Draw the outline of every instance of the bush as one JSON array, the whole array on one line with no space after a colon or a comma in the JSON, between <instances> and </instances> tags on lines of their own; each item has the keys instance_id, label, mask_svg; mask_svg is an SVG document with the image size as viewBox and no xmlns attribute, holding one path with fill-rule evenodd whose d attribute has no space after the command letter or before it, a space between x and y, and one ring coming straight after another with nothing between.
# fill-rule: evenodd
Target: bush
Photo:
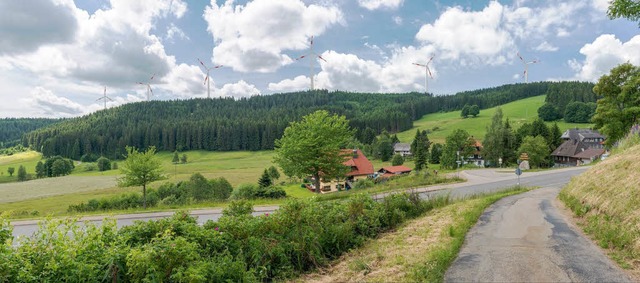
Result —
<instances>
[{"instance_id":1,"label":"bush","mask_svg":"<svg viewBox=\"0 0 640 283\"><path fill-rule=\"evenodd\" d=\"M107 158L103 157L99 157L96 162L98 167L99 171L106 171L111 170L111 161Z\"/></svg>"},{"instance_id":2,"label":"bush","mask_svg":"<svg viewBox=\"0 0 640 283\"><path fill-rule=\"evenodd\" d=\"M354 184L354 189L362 189L369 188L374 186L374 182L372 180L368 179L359 179L361 180L357 180Z\"/></svg>"},{"instance_id":3,"label":"bush","mask_svg":"<svg viewBox=\"0 0 640 283\"><path fill-rule=\"evenodd\" d=\"M98 156L94 154L85 154L81 156L80 161L84 163L88 163L95 162L97 161L99 156Z\"/></svg>"},{"instance_id":4,"label":"bush","mask_svg":"<svg viewBox=\"0 0 640 283\"><path fill-rule=\"evenodd\" d=\"M242 199L251 199L255 198L259 187L257 184L242 184L232 191L231 195L231 199L237 200Z\"/></svg>"}]
</instances>

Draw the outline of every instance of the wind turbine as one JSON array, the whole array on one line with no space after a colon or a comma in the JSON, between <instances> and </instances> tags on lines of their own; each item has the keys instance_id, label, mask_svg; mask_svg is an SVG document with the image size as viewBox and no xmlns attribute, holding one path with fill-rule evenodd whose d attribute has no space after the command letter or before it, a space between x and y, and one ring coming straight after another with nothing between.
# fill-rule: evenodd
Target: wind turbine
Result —
<instances>
[{"instance_id":1,"label":"wind turbine","mask_svg":"<svg viewBox=\"0 0 640 283\"><path fill-rule=\"evenodd\" d=\"M137 82L137 84L144 85L148 86L147 87L147 101L149 101L151 96L153 95L152 89L150 85L150 84L153 79L155 75L154 73L149 80L148 79L147 83L139 82Z\"/></svg>"},{"instance_id":2,"label":"wind turbine","mask_svg":"<svg viewBox=\"0 0 640 283\"><path fill-rule=\"evenodd\" d=\"M413 64L420 67L424 67L425 69L425 93L428 93L428 79L429 77L433 78L432 74L429 68L429 65L435 56L436 55L432 55L426 64L414 63Z\"/></svg>"},{"instance_id":3,"label":"wind turbine","mask_svg":"<svg viewBox=\"0 0 640 283\"><path fill-rule=\"evenodd\" d=\"M207 84L207 94L208 94L207 98L210 98L210 76L209 74L211 69L217 69L221 67L222 67L222 65L218 65L210 68L208 67L198 58L198 60L202 66L206 71L206 76L204 82L205 83Z\"/></svg>"},{"instance_id":4,"label":"wind turbine","mask_svg":"<svg viewBox=\"0 0 640 283\"><path fill-rule=\"evenodd\" d=\"M104 109L106 110L107 107L106 106L107 100L112 101L114 101L111 98L106 95L106 85L104 88L104 92L103 96L97 99L96 101L104 100Z\"/></svg>"},{"instance_id":5,"label":"wind turbine","mask_svg":"<svg viewBox=\"0 0 640 283\"><path fill-rule=\"evenodd\" d=\"M313 51L313 36L311 36L310 41L310 50L308 54L303 55L298 58L296 58L296 61L300 60L306 57L310 57L310 90L314 90L314 62L313 57L316 57L326 62L328 62L326 60L319 55Z\"/></svg>"},{"instance_id":6,"label":"wind turbine","mask_svg":"<svg viewBox=\"0 0 640 283\"><path fill-rule=\"evenodd\" d=\"M534 64L539 62L540 61L536 59L532 61L526 62L523 58L518 51L517 55L523 63L525 68L524 70L524 74L525 82L526 84L528 81L528 65L530 64Z\"/></svg>"}]
</instances>

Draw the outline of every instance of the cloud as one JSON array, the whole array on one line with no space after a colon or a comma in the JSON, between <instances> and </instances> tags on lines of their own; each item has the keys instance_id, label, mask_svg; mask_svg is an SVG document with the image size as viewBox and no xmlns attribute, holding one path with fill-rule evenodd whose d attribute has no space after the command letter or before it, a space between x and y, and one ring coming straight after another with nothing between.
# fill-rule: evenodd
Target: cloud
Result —
<instances>
[{"instance_id":1,"label":"cloud","mask_svg":"<svg viewBox=\"0 0 640 283\"><path fill-rule=\"evenodd\" d=\"M78 28L78 23L75 17L72 5L65 3L57 3L47 0L34 0L32 1L0 1L0 55L7 54L18 54L31 52L37 50L41 46L47 44L66 43L71 42L74 38Z\"/></svg>"},{"instance_id":2,"label":"cloud","mask_svg":"<svg viewBox=\"0 0 640 283\"><path fill-rule=\"evenodd\" d=\"M54 95L51 91L41 87L35 87L30 94L28 101L31 106L39 110L43 115L57 117L65 117L78 116L84 112L84 107L81 105L72 101L67 98Z\"/></svg>"},{"instance_id":3,"label":"cloud","mask_svg":"<svg viewBox=\"0 0 640 283\"><path fill-rule=\"evenodd\" d=\"M190 38L185 34L183 30L179 28L172 23L171 23L167 30L165 37L165 39L173 43L176 38L186 40L184 39L189 40Z\"/></svg>"},{"instance_id":4,"label":"cloud","mask_svg":"<svg viewBox=\"0 0 640 283\"><path fill-rule=\"evenodd\" d=\"M232 97L236 99L242 98L246 98L257 95L260 95L260 91L252 84L249 84L243 80L241 80L236 83L229 84L225 84L222 88L216 90L216 96L227 97Z\"/></svg>"},{"instance_id":5,"label":"cloud","mask_svg":"<svg viewBox=\"0 0 640 283\"><path fill-rule=\"evenodd\" d=\"M403 18L399 16L395 16L394 18L393 16L393 20L396 25L402 25L403 23Z\"/></svg>"},{"instance_id":6,"label":"cloud","mask_svg":"<svg viewBox=\"0 0 640 283\"><path fill-rule=\"evenodd\" d=\"M544 41L536 47L533 49L539 51L548 52L557 51L559 48L555 46L552 45L546 41Z\"/></svg>"},{"instance_id":7,"label":"cloud","mask_svg":"<svg viewBox=\"0 0 640 283\"><path fill-rule=\"evenodd\" d=\"M269 83L268 88L270 91L279 92L290 92L297 91L309 88L310 84L309 77L300 75L292 79L286 79L281 81L277 83Z\"/></svg>"},{"instance_id":8,"label":"cloud","mask_svg":"<svg viewBox=\"0 0 640 283\"><path fill-rule=\"evenodd\" d=\"M358 3L360 6L369 10L386 9L396 9L400 7L403 3L404 0L358 0Z\"/></svg>"},{"instance_id":9,"label":"cloud","mask_svg":"<svg viewBox=\"0 0 640 283\"><path fill-rule=\"evenodd\" d=\"M591 0L591 5L593 6L595 10L599 12L606 13L608 9L609 5L609 3L612 1L610 0Z\"/></svg>"},{"instance_id":10,"label":"cloud","mask_svg":"<svg viewBox=\"0 0 640 283\"><path fill-rule=\"evenodd\" d=\"M244 5L234 5L234 0L227 0L224 4L218 5L212 0L210 6L206 7L203 17L208 23L207 29L212 36L216 45L213 50L213 62L231 67L234 71L247 72L273 72L294 60L282 52L289 50L301 50L308 47L308 37L320 35L329 27L343 21L341 11L334 6L305 5L301 0L255 0Z\"/></svg>"},{"instance_id":11,"label":"cloud","mask_svg":"<svg viewBox=\"0 0 640 283\"><path fill-rule=\"evenodd\" d=\"M635 65L640 65L640 53L637 51L640 50L640 35L636 35L628 41L623 43L612 34L602 34L591 43L586 44L580 49L580 53L587 57L580 63L575 60L570 60L568 63L572 69L576 70L575 79L591 81L595 81L603 75L608 73L614 67L622 63L629 62Z\"/></svg>"}]
</instances>

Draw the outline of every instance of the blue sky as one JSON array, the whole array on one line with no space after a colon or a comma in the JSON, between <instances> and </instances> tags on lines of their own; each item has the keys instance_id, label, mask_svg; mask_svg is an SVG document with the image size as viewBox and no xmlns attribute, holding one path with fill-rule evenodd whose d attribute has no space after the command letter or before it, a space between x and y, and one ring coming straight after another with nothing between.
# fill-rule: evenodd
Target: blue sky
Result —
<instances>
[{"instance_id":1,"label":"blue sky","mask_svg":"<svg viewBox=\"0 0 640 283\"><path fill-rule=\"evenodd\" d=\"M294 60L308 53L309 39L314 36L314 51L326 60L313 59L316 88L362 92L392 92L425 91L425 70L411 63L426 63L431 56L435 56L429 66L434 78L428 80L428 92L442 95L524 81L524 66L516 54L520 52L527 61L539 60L529 66L528 81L563 80L595 81L617 64L627 61L640 66L640 29L637 24L623 19L611 20L606 17L607 0L424 1L408 0L256 0L249 1L121 0L33 0L29 1L3 1L0 5L0 87L0 117L67 117L78 116L102 109L104 104L97 100L107 87L108 107L146 99L146 87L136 82L149 83L155 100L185 99L208 96L204 79L206 72L198 63L198 57L209 66L224 65L211 71L211 96L237 98L309 89L309 58Z\"/></svg>"}]
</instances>

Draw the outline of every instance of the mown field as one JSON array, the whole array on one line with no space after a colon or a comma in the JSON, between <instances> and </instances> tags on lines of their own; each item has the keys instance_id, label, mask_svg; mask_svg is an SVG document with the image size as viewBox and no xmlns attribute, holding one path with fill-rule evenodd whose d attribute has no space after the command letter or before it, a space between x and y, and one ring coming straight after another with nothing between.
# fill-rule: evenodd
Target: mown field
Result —
<instances>
[{"instance_id":1,"label":"mown field","mask_svg":"<svg viewBox=\"0 0 640 283\"><path fill-rule=\"evenodd\" d=\"M425 115L420 119L414 122L414 126L412 129L396 134L401 142L410 143L415 136L416 129L425 130L431 130L429 137L430 141L440 143L444 143L446 136L450 135L455 129L462 129L468 132L476 138L482 140L486 131L486 128L491 124L491 120L496 111L497 107L492 108L481 109L479 116L472 118L464 118L460 117L460 111L445 112ZM525 123L534 121L537 117L537 109L544 104L545 96L537 96L501 105L504 117L509 119L512 128L516 129ZM559 128L563 131L570 128L588 128L593 126L593 124L585 124L567 123L560 120L557 121ZM438 129L433 131L436 126Z\"/></svg>"}]
</instances>

